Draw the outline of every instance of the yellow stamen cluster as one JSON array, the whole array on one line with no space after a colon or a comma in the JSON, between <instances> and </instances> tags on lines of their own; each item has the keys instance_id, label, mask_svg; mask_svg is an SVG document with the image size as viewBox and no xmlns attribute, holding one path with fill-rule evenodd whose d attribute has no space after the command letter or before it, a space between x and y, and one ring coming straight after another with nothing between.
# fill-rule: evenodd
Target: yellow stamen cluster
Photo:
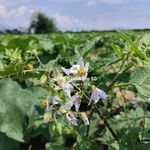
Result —
<instances>
[{"instance_id":1,"label":"yellow stamen cluster","mask_svg":"<svg viewBox=\"0 0 150 150\"><path fill-rule=\"evenodd\" d=\"M84 68L80 68L80 69L77 74L80 76L84 76L86 74L86 70Z\"/></svg>"},{"instance_id":2,"label":"yellow stamen cluster","mask_svg":"<svg viewBox=\"0 0 150 150\"><path fill-rule=\"evenodd\" d=\"M33 69L33 65L29 63L29 64L26 65L26 69L31 70Z\"/></svg>"},{"instance_id":3,"label":"yellow stamen cluster","mask_svg":"<svg viewBox=\"0 0 150 150\"><path fill-rule=\"evenodd\" d=\"M44 99L41 101L42 106L47 106L48 100Z\"/></svg>"},{"instance_id":4,"label":"yellow stamen cluster","mask_svg":"<svg viewBox=\"0 0 150 150\"><path fill-rule=\"evenodd\" d=\"M58 77L56 80L58 86L63 87L63 86L66 82L66 78L64 77Z\"/></svg>"},{"instance_id":5,"label":"yellow stamen cluster","mask_svg":"<svg viewBox=\"0 0 150 150\"><path fill-rule=\"evenodd\" d=\"M69 112L67 110L63 109L59 111L63 114L67 114Z\"/></svg>"},{"instance_id":6,"label":"yellow stamen cluster","mask_svg":"<svg viewBox=\"0 0 150 150\"><path fill-rule=\"evenodd\" d=\"M86 113L84 112L79 112L78 114L80 118L84 118L86 115Z\"/></svg>"}]
</instances>

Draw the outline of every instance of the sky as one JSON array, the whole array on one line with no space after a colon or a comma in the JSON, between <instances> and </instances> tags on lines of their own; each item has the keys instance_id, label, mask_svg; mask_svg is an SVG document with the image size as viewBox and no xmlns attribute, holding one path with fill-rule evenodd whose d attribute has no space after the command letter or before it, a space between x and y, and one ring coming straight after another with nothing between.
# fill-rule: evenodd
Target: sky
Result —
<instances>
[{"instance_id":1,"label":"sky","mask_svg":"<svg viewBox=\"0 0 150 150\"><path fill-rule=\"evenodd\" d=\"M63 31L70 30L74 31L89 30L100 30L123 29L139 29L150 28L150 0L0 0L0 28L26 28L29 26L31 19L33 13L39 11L44 12L48 16L54 18L56 24L59 29Z\"/></svg>"}]
</instances>

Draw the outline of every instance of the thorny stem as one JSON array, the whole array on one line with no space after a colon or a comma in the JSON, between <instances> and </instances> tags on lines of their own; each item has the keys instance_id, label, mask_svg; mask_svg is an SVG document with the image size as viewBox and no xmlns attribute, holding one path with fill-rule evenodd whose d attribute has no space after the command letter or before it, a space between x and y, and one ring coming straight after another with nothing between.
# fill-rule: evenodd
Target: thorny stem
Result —
<instances>
[{"instance_id":1,"label":"thorny stem","mask_svg":"<svg viewBox=\"0 0 150 150\"><path fill-rule=\"evenodd\" d=\"M104 123L111 133L114 138L114 139L118 140L118 138L116 134L113 130L112 128L102 114L99 110L97 106L93 103L92 105L93 105L97 112L99 116L104 122ZM90 101L89 97L85 94L83 94L86 98Z\"/></svg>"},{"instance_id":2,"label":"thorny stem","mask_svg":"<svg viewBox=\"0 0 150 150\"><path fill-rule=\"evenodd\" d=\"M42 67L46 72L46 68L45 67L35 52L34 54L35 56Z\"/></svg>"},{"instance_id":3,"label":"thorny stem","mask_svg":"<svg viewBox=\"0 0 150 150\"><path fill-rule=\"evenodd\" d=\"M142 137L141 139L142 141L145 133L145 126L146 114L146 107L145 103L143 104L144 110L143 122L143 126Z\"/></svg>"},{"instance_id":4,"label":"thorny stem","mask_svg":"<svg viewBox=\"0 0 150 150\"><path fill-rule=\"evenodd\" d=\"M123 67L125 63L128 59L129 55L127 54L123 61L122 62L122 63L117 74L116 75L113 79L109 86L107 90L107 92L110 91L115 82L116 82L118 78L121 74Z\"/></svg>"},{"instance_id":5,"label":"thorny stem","mask_svg":"<svg viewBox=\"0 0 150 150\"><path fill-rule=\"evenodd\" d=\"M104 123L108 129L111 133L114 138L114 139L118 140L118 138L116 134L107 121L101 113L96 105L93 103L93 106L96 110L99 116L104 122ZM71 83L77 90L81 91L80 88L78 88L75 84ZM90 98L84 93L83 92L84 97L90 101Z\"/></svg>"},{"instance_id":6,"label":"thorny stem","mask_svg":"<svg viewBox=\"0 0 150 150\"><path fill-rule=\"evenodd\" d=\"M34 53L34 54L41 66L45 71L45 72L48 72L48 77L50 81L50 74L51 70L49 70L47 71L47 70L41 61L36 53Z\"/></svg>"}]
</instances>

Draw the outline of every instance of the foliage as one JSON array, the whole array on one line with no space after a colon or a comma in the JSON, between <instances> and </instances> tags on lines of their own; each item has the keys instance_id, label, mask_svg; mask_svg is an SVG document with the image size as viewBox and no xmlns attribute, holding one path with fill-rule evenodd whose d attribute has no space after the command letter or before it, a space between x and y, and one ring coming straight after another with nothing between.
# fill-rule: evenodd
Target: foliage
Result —
<instances>
[{"instance_id":1,"label":"foliage","mask_svg":"<svg viewBox=\"0 0 150 150\"><path fill-rule=\"evenodd\" d=\"M53 19L52 18L48 18L45 14L41 12L36 12L38 13L34 13L34 15L33 15L31 23L29 27L29 31L34 30L34 33L39 34L45 33L49 33L56 32L57 31L56 26Z\"/></svg>"},{"instance_id":2,"label":"foliage","mask_svg":"<svg viewBox=\"0 0 150 150\"><path fill-rule=\"evenodd\" d=\"M89 33L69 33L45 35L30 35L14 36L10 35L0 36L0 103L1 107L0 112L0 149L13 150L11 149L20 150L20 149L27 150L54 150L61 149L86 150L93 149L97 150L101 149L118 150L146 150L150 148L150 112L150 84L149 33L130 32L126 33L116 32L111 33L95 32ZM80 79L75 77L85 77Z\"/></svg>"}]
</instances>

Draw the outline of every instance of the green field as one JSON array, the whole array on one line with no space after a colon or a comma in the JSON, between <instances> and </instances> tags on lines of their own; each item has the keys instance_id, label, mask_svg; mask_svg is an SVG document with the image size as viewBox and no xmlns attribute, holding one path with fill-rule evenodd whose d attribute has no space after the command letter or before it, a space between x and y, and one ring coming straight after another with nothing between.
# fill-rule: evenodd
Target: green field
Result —
<instances>
[{"instance_id":1,"label":"green field","mask_svg":"<svg viewBox=\"0 0 150 150\"><path fill-rule=\"evenodd\" d=\"M135 31L111 32L96 32L74 33L61 33L46 35L0 35L0 150L80 150L146 150L150 149L150 31ZM92 93L94 96L92 99Z\"/></svg>"}]
</instances>

